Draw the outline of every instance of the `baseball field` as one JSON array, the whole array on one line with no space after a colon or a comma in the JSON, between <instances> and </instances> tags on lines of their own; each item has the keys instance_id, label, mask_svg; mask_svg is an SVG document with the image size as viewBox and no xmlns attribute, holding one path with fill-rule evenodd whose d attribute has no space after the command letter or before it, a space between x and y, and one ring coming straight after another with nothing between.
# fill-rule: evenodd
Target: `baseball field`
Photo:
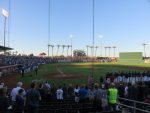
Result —
<instances>
[{"instance_id":1,"label":"baseball field","mask_svg":"<svg viewBox=\"0 0 150 113\"><path fill-rule=\"evenodd\" d=\"M43 81L47 80L51 83L54 83L59 85L64 83L69 84L69 83L76 84L83 84L87 83L87 77L92 74L92 69L95 82L98 82L100 77L103 76L105 76L107 72L111 72L126 71L137 71L137 72L145 70L150 70L150 64L140 63L134 63L136 64L130 63L125 63L121 64L117 63L93 63L95 64L89 63L55 63L53 64L46 64L42 65L39 67L37 76L36 77L35 71L30 72L25 74L25 75L22 79L21 75L16 78L17 81L21 81L25 84L28 84L33 80Z\"/></svg>"}]
</instances>

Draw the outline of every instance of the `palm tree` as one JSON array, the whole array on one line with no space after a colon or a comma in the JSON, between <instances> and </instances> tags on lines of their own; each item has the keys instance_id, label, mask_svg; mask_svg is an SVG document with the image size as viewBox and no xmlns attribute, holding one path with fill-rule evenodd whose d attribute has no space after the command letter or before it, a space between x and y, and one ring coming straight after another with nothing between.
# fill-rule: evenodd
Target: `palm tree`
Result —
<instances>
[{"instance_id":1,"label":"palm tree","mask_svg":"<svg viewBox=\"0 0 150 113\"><path fill-rule=\"evenodd\" d=\"M50 44L46 45L48 46L48 58L49 56L49 50Z\"/></svg>"},{"instance_id":2,"label":"palm tree","mask_svg":"<svg viewBox=\"0 0 150 113\"><path fill-rule=\"evenodd\" d=\"M116 46L113 46L114 52L114 58L115 56L115 52Z\"/></svg>"},{"instance_id":3,"label":"palm tree","mask_svg":"<svg viewBox=\"0 0 150 113\"><path fill-rule=\"evenodd\" d=\"M93 54L92 48L93 50L93 46L89 46L91 49L91 56L95 56Z\"/></svg>"},{"instance_id":4,"label":"palm tree","mask_svg":"<svg viewBox=\"0 0 150 113\"><path fill-rule=\"evenodd\" d=\"M57 45L57 56L58 56L60 45Z\"/></svg>"},{"instance_id":5,"label":"palm tree","mask_svg":"<svg viewBox=\"0 0 150 113\"><path fill-rule=\"evenodd\" d=\"M66 46L67 45L62 45L63 51L62 52L62 56L64 53L64 49Z\"/></svg>"},{"instance_id":6,"label":"palm tree","mask_svg":"<svg viewBox=\"0 0 150 113\"><path fill-rule=\"evenodd\" d=\"M51 45L52 51L52 58L53 56L53 51L54 45Z\"/></svg>"},{"instance_id":7,"label":"palm tree","mask_svg":"<svg viewBox=\"0 0 150 113\"><path fill-rule=\"evenodd\" d=\"M144 56L146 59L146 45L148 44L144 43L142 44L144 48Z\"/></svg>"},{"instance_id":8,"label":"palm tree","mask_svg":"<svg viewBox=\"0 0 150 113\"><path fill-rule=\"evenodd\" d=\"M87 51L87 58L88 56L88 47L91 47L88 45L86 45Z\"/></svg>"},{"instance_id":9,"label":"palm tree","mask_svg":"<svg viewBox=\"0 0 150 113\"><path fill-rule=\"evenodd\" d=\"M70 45L65 46L67 47L67 57L68 55L68 51L70 47Z\"/></svg>"},{"instance_id":10,"label":"palm tree","mask_svg":"<svg viewBox=\"0 0 150 113\"><path fill-rule=\"evenodd\" d=\"M98 46L95 46L95 56L96 58Z\"/></svg>"},{"instance_id":11,"label":"palm tree","mask_svg":"<svg viewBox=\"0 0 150 113\"><path fill-rule=\"evenodd\" d=\"M108 49L109 47L109 58L110 56L110 51L111 47L109 45Z\"/></svg>"},{"instance_id":12,"label":"palm tree","mask_svg":"<svg viewBox=\"0 0 150 113\"><path fill-rule=\"evenodd\" d=\"M109 47L105 47L105 58L106 56L107 48Z\"/></svg>"}]
</instances>

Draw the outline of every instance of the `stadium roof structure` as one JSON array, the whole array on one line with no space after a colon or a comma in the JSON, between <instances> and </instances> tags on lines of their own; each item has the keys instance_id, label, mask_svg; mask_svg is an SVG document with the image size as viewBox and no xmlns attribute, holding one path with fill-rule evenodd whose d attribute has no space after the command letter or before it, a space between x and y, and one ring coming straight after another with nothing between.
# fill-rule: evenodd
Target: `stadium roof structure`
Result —
<instances>
[{"instance_id":1,"label":"stadium roof structure","mask_svg":"<svg viewBox=\"0 0 150 113\"><path fill-rule=\"evenodd\" d=\"M2 51L13 50L13 48L8 47L0 46L0 53Z\"/></svg>"}]
</instances>

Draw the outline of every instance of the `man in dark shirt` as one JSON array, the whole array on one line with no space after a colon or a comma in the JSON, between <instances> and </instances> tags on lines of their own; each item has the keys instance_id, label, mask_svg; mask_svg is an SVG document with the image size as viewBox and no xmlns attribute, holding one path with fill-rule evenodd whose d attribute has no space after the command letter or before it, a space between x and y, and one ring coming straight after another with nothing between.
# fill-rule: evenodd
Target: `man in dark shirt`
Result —
<instances>
[{"instance_id":1,"label":"man in dark shirt","mask_svg":"<svg viewBox=\"0 0 150 113\"><path fill-rule=\"evenodd\" d=\"M27 101L27 103L28 113L38 113L39 102L41 99L40 93L39 92L36 88L37 86L36 82L32 82L31 85L31 89L28 90L26 95Z\"/></svg>"},{"instance_id":2,"label":"man in dark shirt","mask_svg":"<svg viewBox=\"0 0 150 113\"><path fill-rule=\"evenodd\" d=\"M7 92L7 88L1 88L0 91L0 113L8 113L8 109L9 105L8 99L6 94Z\"/></svg>"},{"instance_id":3,"label":"man in dark shirt","mask_svg":"<svg viewBox=\"0 0 150 113\"><path fill-rule=\"evenodd\" d=\"M23 113L24 109L24 101L23 94L24 90L22 89L21 88L18 92L18 95L16 97L16 103L15 107L17 107L15 109L17 113Z\"/></svg>"}]
</instances>

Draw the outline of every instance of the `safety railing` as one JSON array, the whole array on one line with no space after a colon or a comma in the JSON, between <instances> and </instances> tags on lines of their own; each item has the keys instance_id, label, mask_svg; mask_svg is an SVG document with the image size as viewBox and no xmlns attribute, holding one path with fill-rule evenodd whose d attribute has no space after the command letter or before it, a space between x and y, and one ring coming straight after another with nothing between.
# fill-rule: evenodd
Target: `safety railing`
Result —
<instances>
[{"instance_id":1,"label":"safety railing","mask_svg":"<svg viewBox=\"0 0 150 113\"><path fill-rule=\"evenodd\" d=\"M122 101L124 103L119 102L118 105L128 108L133 112L131 113L140 113L138 112L145 113L150 113L150 109L148 110L144 109L146 108L146 106L150 108L150 104L148 103L146 103L134 100L124 98L120 98L119 96L119 101ZM127 103L129 104L124 104Z\"/></svg>"}]
</instances>

